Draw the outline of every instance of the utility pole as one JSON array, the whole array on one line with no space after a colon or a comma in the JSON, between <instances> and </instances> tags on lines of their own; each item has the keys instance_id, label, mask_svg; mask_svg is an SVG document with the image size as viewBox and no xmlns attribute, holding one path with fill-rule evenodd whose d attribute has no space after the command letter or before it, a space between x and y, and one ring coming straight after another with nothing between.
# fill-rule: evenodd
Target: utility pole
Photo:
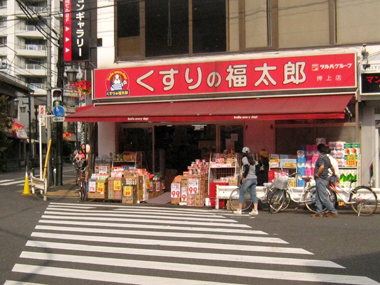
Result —
<instances>
[{"instance_id":1,"label":"utility pole","mask_svg":"<svg viewBox=\"0 0 380 285\"><path fill-rule=\"evenodd\" d=\"M47 40L47 103L46 101L47 107L47 114L51 114L52 110L52 105L51 107L52 102L51 91L51 49L52 47L51 38ZM51 35L52 34L51 27L51 0L47 0L47 28L49 29L49 33L47 34ZM47 142L49 142L51 137L51 121L50 117L47 117L47 123L46 127L47 131ZM52 174L50 170L51 164L50 158L49 158L47 166L47 178L48 186L50 185ZM42 153L39 154L42 155ZM39 166L42 167L42 165Z\"/></svg>"}]
</instances>

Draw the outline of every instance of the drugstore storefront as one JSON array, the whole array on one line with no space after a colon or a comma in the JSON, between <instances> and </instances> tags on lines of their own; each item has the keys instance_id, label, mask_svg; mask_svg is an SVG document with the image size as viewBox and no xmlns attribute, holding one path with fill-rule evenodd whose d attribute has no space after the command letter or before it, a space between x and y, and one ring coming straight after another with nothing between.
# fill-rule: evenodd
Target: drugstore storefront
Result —
<instances>
[{"instance_id":1,"label":"drugstore storefront","mask_svg":"<svg viewBox=\"0 0 380 285\"><path fill-rule=\"evenodd\" d=\"M273 153L286 153L295 154L302 145L315 144L315 138L325 137L327 141L353 141L359 137L356 119L357 61L355 53L295 55L285 57L259 58L257 54L250 57L246 55L211 57L204 59L185 59L174 64L152 62L150 66L148 60L136 68L136 63L121 67L95 70L94 77L93 104L79 109L76 113L67 116L66 121L96 122L98 129L98 156L126 151L144 151L151 167L150 172L161 171L162 161L177 161L179 166L181 159L187 165L211 151L222 152L226 149L240 152L243 146L249 146L252 152L259 152L263 147ZM168 152L177 153L177 157L169 158ZM187 153L193 153L193 157L184 158ZM166 139L169 143L163 144Z\"/></svg>"}]
</instances>

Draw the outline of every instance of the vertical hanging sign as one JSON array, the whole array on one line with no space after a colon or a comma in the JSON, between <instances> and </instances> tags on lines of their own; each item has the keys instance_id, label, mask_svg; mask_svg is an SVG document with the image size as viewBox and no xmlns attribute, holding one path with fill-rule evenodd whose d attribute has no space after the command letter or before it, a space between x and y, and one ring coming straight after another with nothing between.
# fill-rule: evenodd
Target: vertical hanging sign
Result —
<instances>
[{"instance_id":1,"label":"vertical hanging sign","mask_svg":"<svg viewBox=\"0 0 380 285\"><path fill-rule=\"evenodd\" d=\"M64 0L64 61L88 61L90 53L90 23L89 0Z\"/></svg>"},{"instance_id":2,"label":"vertical hanging sign","mask_svg":"<svg viewBox=\"0 0 380 285\"><path fill-rule=\"evenodd\" d=\"M63 37L64 53L64 61L72 61L72 30L71 11L71 7L72 5L71 0L64 0L64 12L63 25L64 33Z\"/></svg>"}]
</instances>

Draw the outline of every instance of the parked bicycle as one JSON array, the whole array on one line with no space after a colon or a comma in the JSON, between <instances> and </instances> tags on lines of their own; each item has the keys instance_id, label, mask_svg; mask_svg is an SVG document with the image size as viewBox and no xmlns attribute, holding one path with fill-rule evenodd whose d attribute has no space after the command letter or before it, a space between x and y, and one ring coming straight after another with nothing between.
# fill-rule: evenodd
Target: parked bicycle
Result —
<instances>
[{"instance_id":1,"label":"parked bicycle","mask_svg":"<svg viewBox=\"0 0 380 285\"><path fill-rule=\"evenodd\" d=\"M273 214L277 213L286 209L289 205L291 201L299 205L305 205L308 210L316 214L316 185L310 186L310 182L312 179L312 177L307 177L303 176L302 178L305 182L305 186L300 194L294 192L294 187L289 187L289 176L284 175L283 177L275 181L275 189L273 189L271 197L269 203L269 211ZM328 196L333 205L336 205L336 196L331 194L331 193L328 189ZM293 173L290 177L295 177L301 173ZM325 212L328 210L324 207L323 210Z\"/></svg>"},{"instance_id":2,"label":"parked bicycle","mask_svg":"<svg viewBox=\"0 0 380 285\"><path fill-rule=\"evenodd\" d=\"M271 194L273 189L273 183L264 183L264 192L262 196L257 196L258 200L264 203L268 203ZM230 204L232 210L237 210L239 206L239 199L240 187L238 187L232 191L229 198ZM253 201L249 190L249 187L246 192L245 192L243 204L242 211L245 211L249 209L253 205Z\"/></svg>"},{"instance_id":3,"label":"parked bicycle","mask_svg":"<svg viewBox=\"0 0 380 285\"><path fill-rule=\"evenodd\" d=\"M336 200L338 196L339 198L344 204L351 205L352 210L356 212L358 215L367 216L372 215L376 211L378 202L376 193L369 187L363 186L352 187L352 184L358 180L350 179L350 185L348 190L340 187L339 185L335 185L334 183L330 182L328 188Z\"/></svg>"}]
</instances>

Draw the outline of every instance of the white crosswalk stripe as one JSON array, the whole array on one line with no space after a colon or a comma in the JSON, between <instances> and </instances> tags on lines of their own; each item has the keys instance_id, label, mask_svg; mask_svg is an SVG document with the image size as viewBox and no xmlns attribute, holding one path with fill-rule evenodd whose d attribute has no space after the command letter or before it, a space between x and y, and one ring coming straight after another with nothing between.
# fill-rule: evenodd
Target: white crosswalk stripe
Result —
<instances>
[{"instance_id":1,"label":"white crosswalk stripe","mask_svg":"<svg viewBox=\"0 0 380 285\"><path fill-rule=\"evenodd\" d=\"M23 186L25 182L25 178L23 179L14 179L0 180L0 186L8 186L12 185Z\"/></svg>"},{"instance_id":2,"label":"white crosswalk stripe","mask_svg":"<svg viewBox=\"0 0 380 285\"><path fill-rule=\"evenodd\" d=\"M313 259L313 253L303 249L289 246L288 242L238 222L231 217L224 216L222 212L190 208L173 208L154 206L131 206L112 204L70 204L50 203L33 232L12 271L12 280L7 280L5 285L48 284L64 284L66 279L68 284L83 284L83 282L105 282L117 284L182 284L186 285L247 284L254 284L257 279L280 281L349 284L380 284L364 276L353 276L346 273L344 267L332 261ZM32 283L24 283L25 279Z\"/></svg>"}]
</instances>

